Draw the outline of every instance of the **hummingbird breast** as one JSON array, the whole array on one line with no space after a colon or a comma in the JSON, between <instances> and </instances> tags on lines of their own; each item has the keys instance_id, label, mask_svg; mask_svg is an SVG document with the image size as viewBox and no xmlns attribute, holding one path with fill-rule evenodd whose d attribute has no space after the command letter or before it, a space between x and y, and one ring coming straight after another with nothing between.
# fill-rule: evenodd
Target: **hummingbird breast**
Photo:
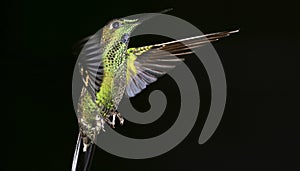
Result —
<instances>
[{"instance_id":1,"label":"hummingbird breast","mask_svg":"<svg viewBox=\"0 0 300 171\"><path fill-rule=\"evenodd\" d=\"M109 110L114 111L112 110L116 110L122 98L125 91L126 85L126 68L127 70L126 56L125 51L126 53L127 46L126 44L120 41L119 41L106 49L103 54L104 74L103 81L101 85L100 90L97 94L97 102L99 106L103 106Z\"/></svg>"}]
</instances>

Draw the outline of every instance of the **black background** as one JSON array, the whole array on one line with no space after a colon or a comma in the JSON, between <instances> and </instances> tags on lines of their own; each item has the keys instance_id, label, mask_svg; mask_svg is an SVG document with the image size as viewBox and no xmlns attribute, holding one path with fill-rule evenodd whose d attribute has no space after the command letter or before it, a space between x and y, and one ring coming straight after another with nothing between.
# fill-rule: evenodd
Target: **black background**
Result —
<instances>
[{"instance_id":1,"label":"black background","mask_svg":"<svg viewBox=\"0 0 300 171\"><path fill-rule=\"evenodd\" d=\"M2 100L1 124L2 128L2 155L5 159L0 166L1 170L70 170L74 147L78 131L77 121L72 104L71 86L73 69L76 59L72 54L72 46L79 40L95 32L112 19L145 12L155 12L171 7L175 9L168 14L182 18L196 26L204 33L240 28L240 33L213 44L221 59L226 73L228 88L228 99L222 121L212 138L202 146L197 143L209 106L209 83L205 70L199 61L189 58L186 63L191 67L199 84L203 85L200 89L201 96L205 99L200 110L201 114L189 136L179 145L167 153L155 158L143 160L134 160L119 158L97 148L92 170L221 170L294 170L298 168L299 152L299 111L295 110L298 104L299 62L299 12L296 3L285 1L276 2L272 1L262 2L257 0L247 1L189 1L185 0L147 1L56 1L32 1L8 1L1 5L4 18L1 25L4 34L1 48ZM117 129L120 133L141 138L150 137L169 128L177 117L173 115L178 102L173 100L174 109L168 105L168 110L158 122L148 127L129 123ZM133 100L135 106L141 111L148 110L147 94L156 89L164 89L165 84L173 81L167 76L151 86L141 95ZM167 92L177 91L177 86L169 86ZM178 97L175 92L167 98Z\"/></svg>"}]
</instances>

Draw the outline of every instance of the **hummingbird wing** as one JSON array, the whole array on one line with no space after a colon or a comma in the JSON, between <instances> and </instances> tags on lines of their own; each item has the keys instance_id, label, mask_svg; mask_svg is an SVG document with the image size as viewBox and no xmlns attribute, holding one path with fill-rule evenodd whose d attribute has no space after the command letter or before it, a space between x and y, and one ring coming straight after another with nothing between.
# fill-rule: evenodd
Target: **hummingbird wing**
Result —
<instances>
[{"instance_id":1,"label":"hummingbird wing","mask_svg":"<svg viewBox=\"0 0 300 171\"><path fill-rule=\"evenodd\" d=\"M83 82L88 91L95 100L96 98L96 94L100 89L101 84L103 79L104 72L103 67L103 63L102 56L103 52L100 40L101 36L100 34L96 33L95 35L91 36L87 42L86 42L81 51L78 58L78 63Z\"/></svg>"},{"instance_id":2,"label":"hummingbird wing","mask_svg":"<svg viewBox=\"0 0 300 171\"><path fill-rule=\"evenodd\" d=\"M169 70L173 68L183 60L183 58L178 58L175 56L179 56L193 53L192 49L200 47L210 42L216 41L221 38L229 36L230 34L238 32L239 30L233 31L226 31L203 35L182 39L159 44L152 45L135 48L129 48L127 51L128 58L127 65L127 81L126 92L129 97L133 97L144 89L146 88L146 86L156 81L158 77L160 77L167 73Z\"/></svg>"}]
</instances>

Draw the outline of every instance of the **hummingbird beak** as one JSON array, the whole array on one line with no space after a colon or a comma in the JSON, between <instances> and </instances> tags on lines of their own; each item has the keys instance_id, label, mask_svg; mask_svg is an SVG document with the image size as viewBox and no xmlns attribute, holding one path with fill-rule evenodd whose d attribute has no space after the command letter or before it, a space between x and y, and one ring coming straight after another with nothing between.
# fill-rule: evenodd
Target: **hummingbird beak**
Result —
<instances>
[{"instance_id":1,"label":"hummingbird beak","mask_svg":"<svg viewBox=\"0 0 300 171\"><path fill-rule=\"evenodd\" d=\"M160 15L161 14L166 13L172 10L172 8L168 9L166 9L162 11L155 13L148 13L141 16L140 18L136 19L123 19L125 23L131 24L135 26L137 26L141 24L145 21L153 18Z\"/></svg>"},{"instance_id":2,"label":"hummingbird beak","mask_svg":"<svg viewBox=\"0 0 300 171\"><path fill-rule=\"evenodd\" d=\"M168 12L174 9L170 8L168 9L166 9L159 12L153 13L148 13L139 18L137 22L138 22L138 25L144 22L145 21L153 18L160 15L161 14L167 13Z\"/></svg>"}]
</instances>

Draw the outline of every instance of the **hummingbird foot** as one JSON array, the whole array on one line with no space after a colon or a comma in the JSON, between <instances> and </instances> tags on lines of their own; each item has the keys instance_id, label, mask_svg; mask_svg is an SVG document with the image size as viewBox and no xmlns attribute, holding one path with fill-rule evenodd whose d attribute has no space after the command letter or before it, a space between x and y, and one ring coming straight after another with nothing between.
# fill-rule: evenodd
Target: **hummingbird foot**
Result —
<instances>
[{"instance_id":1,"label":"hummingbird foot","mask_svg":"<svg viewBox=\"0 0 300 171\"><path fill-rule=\"evenodd\" d=\"M116 114L119 120L121 126L122 125L124 124L124 119L122 115L120 115L122 114L118 112L117 114Z\"/></svg>"},{"instance_id":2,"label":"hummingbird foot","mask_svg":"<svg viewBox=\"0 0 300 171\"><path fill-rule=\"evenodd\" d=\"M112 120L109 119L109 117L105 118L105 122L111 126L113 128L115 128L115 121L116 117L118 118L120 125L123 125L124 121L124 119L120 113L118 112L113 112L108 116L112 116Z\"/></svg>"},{"instance_id":3,"label":"hummingbird foot","mask_svg":"<svg viewBox=\"0 0 300 171\"><path fill-rule=\"evenodd\" d=\"M107 117L106 119L105 117L105 122L113 128L114 128L115 123L109 119L109 117Z\"/></svg>"},{"instance_id":4,"label":"hummingbird foot","mask_svg":"<svg viewBox=\"0 0 300 171\"><path fill-rule=\"evenodd\" d=\"M116 115L114 114L113 113L112 118L113 116L111 124L112 128L115 128L115 119Z\"/></svg>"}]
</instances>

